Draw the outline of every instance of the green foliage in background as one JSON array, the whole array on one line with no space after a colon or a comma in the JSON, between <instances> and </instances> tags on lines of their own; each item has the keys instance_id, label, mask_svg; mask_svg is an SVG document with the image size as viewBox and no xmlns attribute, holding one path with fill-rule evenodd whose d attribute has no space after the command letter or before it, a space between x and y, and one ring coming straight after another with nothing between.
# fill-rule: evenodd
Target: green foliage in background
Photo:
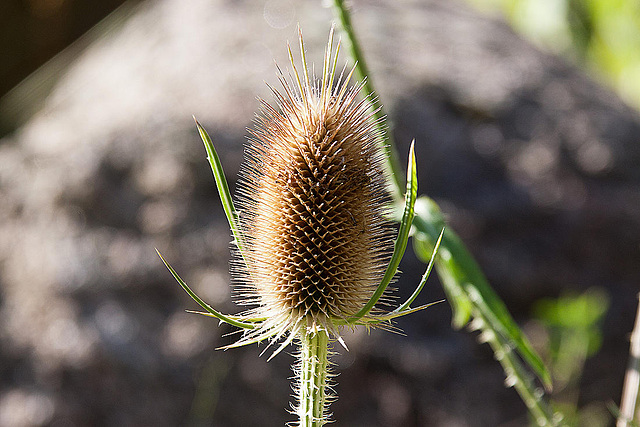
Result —
<instances>
[{"instance_id":1,"label":"green foliage in background","mask_svg":"<svg viewBox=\"0 0 640 427\"><path fill-rule=\"evenodd\" d=\"M557 298L543 298L534 305L534 316L544 327L547 337L546 349L542 352L551 370L554 385L553 400L565 416L564 422L567 426L594 427L606 426L610 423L611 415L603 402L594 403L578 408L580 393L580 383L587 359L593 356L600 350L602 343L602 323L609 306L609 299L605 290L593 288L580 295L564 295Z\"/></svg>"},{"instance_id":2,"label":"green foliage in background","mask_svg":"<svg viewBox=\"0 0 640 427\"><path fill-rule=\"evenodd\" d=\"M636 108L640 108L640 0L467 0L482 9L501 12L514 28L542 47L571 58L590 69L605 82L614 88L625 101Z\"/></svg>"}]
</instances>

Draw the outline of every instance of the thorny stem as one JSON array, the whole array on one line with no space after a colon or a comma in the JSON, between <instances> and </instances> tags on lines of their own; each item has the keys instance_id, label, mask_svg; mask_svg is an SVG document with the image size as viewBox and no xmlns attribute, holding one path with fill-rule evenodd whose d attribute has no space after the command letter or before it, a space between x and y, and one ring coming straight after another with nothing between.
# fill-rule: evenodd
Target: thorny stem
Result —
<instances>
[{"instance_id":1,"label":"thorny stem","mask_svg":"<svg viewBox=\"0 0 640 427\"><path fill-rule=\"evenodd\" d=\"M322 427L327 421L325 413L327 402L328 350L329 341L327 331L321 330L311 334L304 327L300 335L300 362L298 376L298 405L299 427Z\"/></svg>"},{"instance_id":2,"label":"thorny stem","mask_svg":"<svg viewBox=\"0 0 640 427\"><path fill-rule=\"evenodd\" d=\"M636 404L638 400L638 394L640 390L640 301L639 303L634 328L631 337L630 356L625 377L623 388L620 411L620 415L617 421L616 427L627 427L632 425L636 408ZM637 421L640 421L640 415L638 415ZM640 300L640 293L638 297Z\"/></svg>"},{"instance_id":3,"label":"thorny stem","mask_svg":"<svg viewBox=\"0 0 640 427\"><path fill-rule=\"evenodd\" d=\"M470 325L481 330L480 340L488 343L492 349L495 359L500 363L504 370L506 376L505 383L507 387L514 387L527 407L530 413L534 418L535 424L539 426L550 427L560 426L562 421L562 415L555 412L544 398L544 390L534 386L534 380L516 355L512 346L504 337L489 328L487 320L479 310L475 310L474 315L474 320Z\"/></svg>"},{"instance_id":4,"label":"thorny stem","mask_svg":"<svg viewBox=\"0 0 640 427\"><path fill-rule=\"evenodd\" d=\"M355 68L355 74L356 80L362 82L363 86L363 95L372 99L372 110L373 118L379 130L381 135L385 135L385 142L382 147L387 159L386 166L386 171L387 175L393 184L391 188L394 199L399 201L402 200L402 192L404 184L404 174L396 148L395 142L392 135L384 125L386 114L383 108L375 94L369 71L367 66L358 41L355 36L351 22L350 14L343 0L333 0L334 13L339 19L341 27L346 36L346 42L350 49L351 56L356 61Z\"/></svg>"}]
</instances>

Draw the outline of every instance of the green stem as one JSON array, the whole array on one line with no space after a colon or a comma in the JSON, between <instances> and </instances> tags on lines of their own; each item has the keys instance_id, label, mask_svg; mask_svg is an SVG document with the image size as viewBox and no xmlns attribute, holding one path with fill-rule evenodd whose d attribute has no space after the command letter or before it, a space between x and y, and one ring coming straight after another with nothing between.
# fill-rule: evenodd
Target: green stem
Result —
<instances>
[{"instance_id":1,"label":"green stem","mask_svg":"<svg viewBox=\"0 0 640 427\"><path fill-rule=\"evenodd\" d=\"M396 145L392 135L384 124L386 115L383 107L376 96L372 82L371 77L358 41L355 35L351 22L350 14L345 5L343 0L333 0L334 13L338 18L342 29L346 37L346 41L350 50L351 57L356 61L355 68L355 76L358 81L363 82L363 90L364 96L372 100L372 114L379 132L384 138L383 149L386 155L386 172L393 185L391 187L393 197L397 200L402 200L402 192L404 184L404 174L396 148Z\"/></svg>"},{"instance_id":2,"label":"green stem","mask_svg":"<svg viewBox=\"0 0 640 427\"><path fill-rule=\"evenodd\" d=\"M561 425L562 417L561 413L555 413L553 409L544 398L545 394L543 389L535 387L533 378L525 368L515 353L513 346L503 337L490 328L490 324L480 311L474 310L474 320L471 325L477 325L481 331L481 339L487 342L492 349L496 359L502 366L506 376L505 385L514 387L527 407L537 426L546 427L555 427Z\"/></svg>"},{"instance_id":3,"label":"green stem","mask_svg":"<svg viewBox=\"0 0 640 427\"><path fill-rule=\"evenodd\" d=\"M315 333L308 333L304 327L300 337L300 363L298 375L299 388L297 413L299 417L299 427L321 427L327 422L326 409L328 404L327 400L328 350L329 339L326 331L319 331Z\"/></svg>"}]
</instances>

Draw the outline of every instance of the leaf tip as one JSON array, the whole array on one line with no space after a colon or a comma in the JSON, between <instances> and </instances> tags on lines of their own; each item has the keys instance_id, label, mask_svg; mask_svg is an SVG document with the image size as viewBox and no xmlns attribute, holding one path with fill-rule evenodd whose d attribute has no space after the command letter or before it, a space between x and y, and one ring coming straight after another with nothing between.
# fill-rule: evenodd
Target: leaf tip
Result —
<instances>
[{"instance_id":1,"label":"leaf tip","mask_svg":"<svg viewBox=\"0 0 640 427\"><path fill-rule=\"evenodd\" d=\"M410 146L408 163L407 170L407 184L411 183L417 193L417 165L415 153L415 139L413 139Z\"/></svg>"},{"instance_id":2,"label":"leaf tip","mask_svg":"<svg viewBox=\"0 0 640 427\"><path fill-rule=\"evenodd\" d=\"M160 252L159 249L154 247L155 250L160 259L166 264L166 262L164 258Z\"/></svg>"}]
</instances>

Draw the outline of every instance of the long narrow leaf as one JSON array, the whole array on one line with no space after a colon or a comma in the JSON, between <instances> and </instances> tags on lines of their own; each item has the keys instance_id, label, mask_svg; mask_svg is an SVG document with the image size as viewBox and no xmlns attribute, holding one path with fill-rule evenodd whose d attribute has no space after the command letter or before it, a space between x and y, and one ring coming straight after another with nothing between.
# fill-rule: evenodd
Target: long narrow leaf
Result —
<instances>
[{"instance_id":1,"label":"long narrow leaf","mask_svg":"<svg viewBox=\"0 0 640 427\"><path fill-rule=\"evenodd\" d=\"M395 313L403 312L408 309L413 302L418 296L422 290L432 270L441 241L444 234L445 228L443 228L434 247L428 266L419 284L411 296L403 304L392 312Z\"/></svg>"},{"instance_id":2,"label":"long narrow leaf","mask_svg":"<svg viewBox=\"0 0 640 427\"><path fill-rule=\"evenodd\" d=\"M239 316L229 315L224 315L233 320L239 321L244 323L253 324L263 322L266 318L247 318ZM184 310L188 313L201 315L207 317L213 317L217 318L217 316L212 314L209 312L205 312L193 310Z\"/></svg>"},{"instance_id":3,"label":"long narrow leaf","mask_svg":"<svg viewBox=\"0 0 640 427\"><path fill-rule=\"evenodd\" d=\"M454 325L459 328L465 325L470 318L474 309L479 310L494 332L502 335L506 340L514 345L517 351L539 378L547 389L551 389L551 379L546 367L513 319L504 304L491 288L482 272L459 238L451 229L447 229L443 236L436 267L453 309L462 311L462 313L454 313ZM439 231L444 225L444 219L436 204L426 197L421 197L417 204L414 225L416 232L414 236L418 256L426 258L430 253Z\"/></svg>"},{"instance_id":4,"label":"long narrow leaf","mask_svg":"<svg viewBox=\"0 0 640 427\"><path fill-rule=\"evenodd\" d=\"M239 230L237 214L233 203L232 198L224 172L221 162L210 137L194 116L195 122L207 153L207 159L211 167L224 211L229 223L231 230L233 234L235 243L244 258L243 248L244 248L242 237Z\"/></svg>"},{"instance_id":5,"label":"long narrow leaf","mask_svg":"<svg viewBox=\"0 0 640 427\"><path fill-rule=\"evenodd\" d=\"M403 215L397 237L394 246L394 250L391 259L380 284L366 305L355 315L348 319L350 323L355 322L370 312L381 297L397 271L398 266L405 252L408 240L409 233L414 216L414 207L417 196L417 181L416 162L414 148L414 142L413 140L410 149L407 173L407 178L405 200Z\"/></svg>"},{"instance_id":6,"label":"long narrow leaf","mask_svg":"<svg viewBox=\"0 0 640 427\"><path fill-rule=\"evenodd\" d=\"M157 254L175 279L193 300L214 317L231 325L246 329L253 329L257 326L251 323L248 323L236 320L231 316L223 314L214 309L197 296L163 257L157 249L156 250Z\"/></svg>"},{"instance_id":7,"label":"long narrow leaf","mask_svg":"<svg viewBox=\"0 0 640 427\"><path fill-rule=\"evenodd\" d=\"M387 314L371 316L373 320L369 320L367 323L369 324L374 323L377 321L387 321L410 314L423 310L437 304L444 302L445 300L443 299L419 306L414 308L406 309L402 311L394 311Z\"/></svg>"}]
</instances>

